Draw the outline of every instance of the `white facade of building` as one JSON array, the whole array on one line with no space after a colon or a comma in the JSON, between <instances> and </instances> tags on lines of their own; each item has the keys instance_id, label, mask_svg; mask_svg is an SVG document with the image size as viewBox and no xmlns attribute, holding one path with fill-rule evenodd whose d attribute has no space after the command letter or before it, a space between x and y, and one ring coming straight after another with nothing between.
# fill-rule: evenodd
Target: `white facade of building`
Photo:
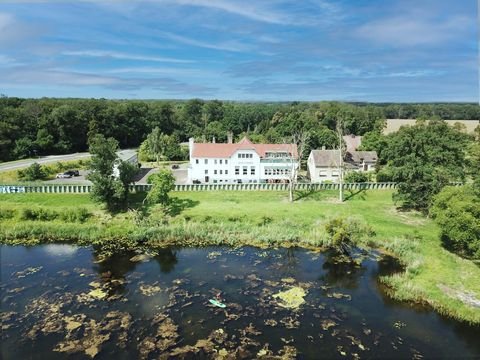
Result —
<instances>
[{"instance_id":1,"label":"white facade of building","mask_svg":"<svg viewBox=\"0 0 480 360\"><path fill-rule=\"evenodd\" d=\"M127 162L135 166L138 166L138 155L136 151L134 150L121 150L117 152L117 159L123 161ZM119 161L117 161L114 166L113 173L114 177L118 177L119 176L119 172L118 167Z\"/></svg>"},{"instance_id":2,"label":"white facade of building","mask_svg":"<svg viewBox=\"0 0 480 360\"><path fill-rule=\"evenodd\" d=\"M292 169L296 169L298 165L296 158L296 146L292 144L253 144L245 137L238 143L233 144L213 143L195 143L191 138L189 143L190 157L190 162L188 170L188 183L248 183L271 182L288 182L290 178Z\"/></svg>"}]
</instances>

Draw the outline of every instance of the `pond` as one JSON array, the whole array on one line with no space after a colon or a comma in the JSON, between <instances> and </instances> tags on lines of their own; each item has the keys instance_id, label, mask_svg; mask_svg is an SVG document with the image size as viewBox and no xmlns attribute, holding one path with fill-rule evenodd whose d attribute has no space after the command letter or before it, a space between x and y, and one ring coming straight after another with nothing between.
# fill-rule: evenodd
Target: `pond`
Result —
<instances>
[{"instance_id":1,"label":"pond","mask_svg":"<svg viewBox=\"0 0 480 360\"><path fill-rule=\"evenodd\" d=\"M208 358L294 358L305 359L330 358L480 358L480 327L468 325L443 317L426 307L390 300L378 277L399 270L393 259L372 254L357 257L357 264L337 263L332 256L299 249L262 250L248 247L240 248L164 249L153 256L131 252L104 257L93 248L64 245L45 245L32 247L1 246L2 359L95 359ZM221 308L209 303L217 297L227 307Z\"/></svg>"}]
</instances>

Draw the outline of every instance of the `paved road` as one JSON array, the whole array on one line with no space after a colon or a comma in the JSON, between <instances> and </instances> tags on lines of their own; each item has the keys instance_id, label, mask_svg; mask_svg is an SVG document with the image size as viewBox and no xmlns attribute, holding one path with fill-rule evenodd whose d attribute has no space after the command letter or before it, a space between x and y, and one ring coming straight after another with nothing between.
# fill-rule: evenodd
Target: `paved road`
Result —
<instances>
[{"instance_id":1,"label":"paved road","mask_svg":"<svg viewBox=\"0 0 480 360\"><path fill-rule=\"evenodd\" d=\"M88 153L74 153L76 154L60 155L55 155L37 158L35 159L28 159L16 161L12 162L0 163L0 171L6 171L18 169L27 167L36 162L40 164L54 163L60 161L70 161L84 159L89 158L91 155Z\"/></svg>"}]
</instances>

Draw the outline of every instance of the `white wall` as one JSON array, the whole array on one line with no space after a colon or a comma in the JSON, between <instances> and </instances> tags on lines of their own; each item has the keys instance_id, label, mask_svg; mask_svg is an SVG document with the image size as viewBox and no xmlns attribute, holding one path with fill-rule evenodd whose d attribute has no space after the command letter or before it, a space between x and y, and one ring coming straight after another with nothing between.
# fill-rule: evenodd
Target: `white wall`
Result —
<instances>
[{"instance_id":1,"label":"white wall","mask_svg":"<svg viewBox=\"0 0 480 360\"><path fill-rule=\"evenodd\" d=\"M208 183L234 183L240 180L242 183L257 182L263 182L268 179L283 180L288 180L289 176L286 170L291 169L292 165L291 161L287 159L283 162L278 161L265 162L261 161L260 156L253 150L238 150L229 158L190 158L190 165L188 171L188 179L190 184L195 180L205 183L205 176L208 176ZM265 168L272 169L283 169L284 174L279 174L265 175ZM238 174L235 173L238 166ZM255 170L252 175L252 168Z\"/></svg>"}]
</instances>

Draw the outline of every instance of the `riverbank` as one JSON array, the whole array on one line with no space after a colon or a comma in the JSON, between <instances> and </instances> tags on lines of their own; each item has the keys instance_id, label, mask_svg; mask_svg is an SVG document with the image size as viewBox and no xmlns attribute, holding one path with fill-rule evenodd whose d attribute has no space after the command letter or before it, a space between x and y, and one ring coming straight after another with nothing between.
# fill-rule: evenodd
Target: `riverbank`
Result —
<instances>
[{"instance_id":1,"label":"riverbank","mask_svg":"<svg viewBox=\"0 0 480 360\"><path fill-rule=\"evenodd\" d=\"M439 238L439 230L433 222L416 213L397 211L391 199L392 191L374 191L357 193L343 203L337 202L334 192L323 191L315 193L298 193L296 203L289 204L286 192L196 192L174 193L175 200L169 214L154 208L148 217L138 209L112 216L99 209L90 199L88 195L76 194L0 194L0 239L2 243L31 245L48 242L72 242L82 245L101 246L103 250L113 252L121 248L142 248L152 250L172 245L187 246L226 245L232 246L251 245L262 247L297 246L316 248L322 247L324 239L324 222L337 216L361 218L373 228L376 234L360 245L383 249L399 258L405 266L405 272L382 278L383 282L390 287L392 296L399 299L428 303L438 311L453 317L473 323L480 323L480 308L475 304L480 298L480 268L470 261L462 259L442 248ZM141 202L141 194L135 201Z\"/></svg>"}]
</instances>

